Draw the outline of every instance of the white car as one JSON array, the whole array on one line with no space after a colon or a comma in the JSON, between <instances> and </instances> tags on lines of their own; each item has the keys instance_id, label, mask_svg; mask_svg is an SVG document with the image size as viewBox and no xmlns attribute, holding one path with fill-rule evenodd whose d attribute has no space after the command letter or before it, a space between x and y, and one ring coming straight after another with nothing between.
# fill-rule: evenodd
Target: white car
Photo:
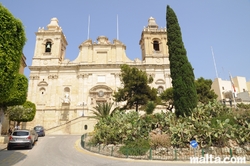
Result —
<instances>
[{"instance_id":1,"label":"white car","mask_svg":"<svg viewBox=\"0 0 250 166\"><path fill-rule=\"evenodd\" d=\"M10 150L14 147L28 147L26 148L32 149L32 148L36 141L38 141L38 135L35 130L29 130L23 129L21 130L15 130L9 137L9 141L7 146L7 150Z\"/></svg>"}]
</instances>

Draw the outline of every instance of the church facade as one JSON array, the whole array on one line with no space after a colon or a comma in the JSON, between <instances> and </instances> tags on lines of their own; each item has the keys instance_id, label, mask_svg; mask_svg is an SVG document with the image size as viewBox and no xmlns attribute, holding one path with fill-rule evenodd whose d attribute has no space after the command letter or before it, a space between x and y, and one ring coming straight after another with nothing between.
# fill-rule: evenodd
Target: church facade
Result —
<instances>
[{"instance_id":1,"label":"church facade","mask_svg":"<svg viewBox=\"0 0 250 166\"><path fill-rule=\"evenodd\" d=\"M76 59L72 61L65 58L65 52L68 43L61 27L59 26L57 18L52 18L50 23L47 25L47 29L39 28L36 34L36 42L34 54L31 67L29 66L30 72L29 83L28 100L36 104L36 115L33 121L26 123L26 129L38 125L43 125L48 133L55 134L81 134L93 131L96 120L91 117L93 108L97 103L104 102L113 102L112 96L117 89L122 86L120 79L120 65L125 64L138 68L144 71L154 79L150 86L158 89L159 93L167 88L171 87L170 69L167 42L167 37L166 28L159 28L154 18L150 17L148 20L148 25L142 29L141 38L139 42L142 54L140 59L130 60L126 54L126 46L120 41L115 38L112 42L105 36L98 36L96 43L89 39L80 44L79 49L79 53ZM115 106L120 106L124 103L115 103Z\"/></svg>"}]
</instances>

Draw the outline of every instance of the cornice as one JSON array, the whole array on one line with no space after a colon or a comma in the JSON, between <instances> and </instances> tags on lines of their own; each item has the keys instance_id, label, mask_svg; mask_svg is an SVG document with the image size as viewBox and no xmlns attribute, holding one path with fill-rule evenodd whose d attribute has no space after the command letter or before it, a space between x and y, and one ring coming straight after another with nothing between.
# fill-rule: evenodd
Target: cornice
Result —
<instances>
[{"instance_id":1,"label":"cornice","mask_svg":"<svg viewBox=\"0 0 250 166\"><path fill-rule=\"evenodd\" d=\"M87 70L92 69L90 70L97 69L103 69L107 70L112 69L118 69L119 71L121 64L77 64L72 65L68 64L67 66L33 66L29 66L29 69L32 71L40 71L47 70L45 71L52 70L62 71L67 70L77 70L75 71L83 70ZM135 67L136 67L140 69L151 68L168 68L171 66L168 64L132 64L128 66Z\"/></svg>"}]
</instances>

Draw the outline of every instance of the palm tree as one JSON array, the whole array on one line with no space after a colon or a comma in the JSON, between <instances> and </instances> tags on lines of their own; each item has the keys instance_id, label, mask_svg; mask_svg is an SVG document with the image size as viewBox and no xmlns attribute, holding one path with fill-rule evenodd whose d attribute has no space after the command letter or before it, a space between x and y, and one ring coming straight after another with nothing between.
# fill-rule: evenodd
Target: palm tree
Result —
<instances>
[{"instance_id":1,"label":"palm tree","mask_svg":"<svg viewBox=\"0 0 250 166\"><path fill-rule=\"evenodd\" d=\"M94 116L90 118L94 118L100 120L100 119L108 117L109 115L113 116L112 115L117 109L118 108L113 108L115 109L111 110L113 105L113 103L109 103L107 102L105 103L97 103L97 106L94 107L95 110L92 110L92 111L95 116Z\"/></svg>"}]
</instances>

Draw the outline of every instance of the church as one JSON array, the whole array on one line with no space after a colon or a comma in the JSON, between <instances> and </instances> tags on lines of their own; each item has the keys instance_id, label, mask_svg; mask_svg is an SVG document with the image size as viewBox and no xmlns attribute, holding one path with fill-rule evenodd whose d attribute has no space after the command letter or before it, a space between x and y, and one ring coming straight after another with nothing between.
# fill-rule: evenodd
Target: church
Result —
<instances>
[{"instance_id":1,"label":"church","mask_svg":"<svg viewBox=\"0 0 250 166\"><path fill-rule=\"evenodd\" d=\"M104 102L113 102L112 96L117 89L122 86L120 79L120 65L126 64L132 67L136 67L146 72L148 76L152 76L154 81L149 85L157 89L159 94L167 88L171 87L170 69L167 42L167 35L166 28L159 28L154 18L150 17L148 20L148 25L142 28L141 37L139 41L139 45L141 49L141 59L130 60L126 54L126 45L119 40L115 39L111 41L105 36L98 36L96 42L89 39L79 44L79 53L76 59L71 61L65 58L65 52L68 44L61 27L59 26L57 18L52 18L46 29L40 27L36 33L36 42L31 66L29 66L30 71L28 92L28 96L27 100L36 104L36 114L34 120L25 124L25 128L31 128L37 125L43 125L48 134L81 134L93 131L97 121L91 117L93 108L97 103ZM122 106L123 103L115 103L116 106Z\"/></svg>"}]
</instances>

